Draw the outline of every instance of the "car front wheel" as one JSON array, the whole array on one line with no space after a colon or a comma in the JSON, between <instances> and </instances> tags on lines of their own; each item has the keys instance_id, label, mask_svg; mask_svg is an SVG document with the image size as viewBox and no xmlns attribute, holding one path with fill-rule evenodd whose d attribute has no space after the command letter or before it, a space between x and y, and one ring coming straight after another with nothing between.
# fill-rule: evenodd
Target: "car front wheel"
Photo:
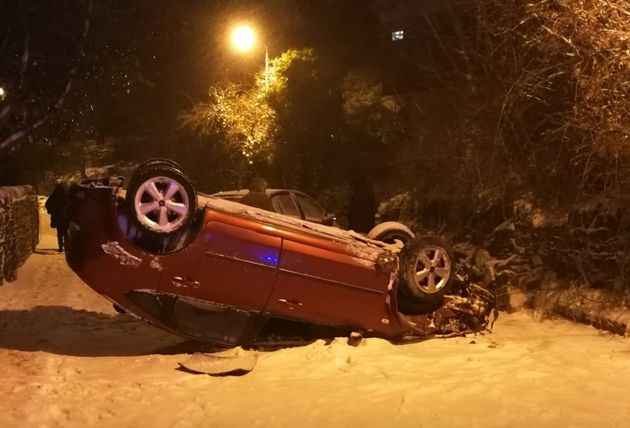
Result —
<instances>
[{"instance_id":1,"label":"car front wheel","mask_svg":"<svg viewBox=\"0 0 630 428\"><path fill-rule=\"evenodd\" d=\"M196 194L190 181L182 171L174 164L159 162L154 163L148 162L138 168L131 179L126 198L129 210L139 227L147 232L163 236L176 233L187 227L193 219L197 206Z\"/></svg>"},{"instance_id":2,"label":"car front wheel","mask_svg":"<svg viewBox=\"0 0 630 428\"><path fill-rule=\"evenodd\" d=\"M413 239L405 244L400 255L400 281L403 294L417 302L424 302L444 295L449 291L454 279L454 262L453 251L448 242L438 236L421 236Z\"/></svg>"}]
</instances>

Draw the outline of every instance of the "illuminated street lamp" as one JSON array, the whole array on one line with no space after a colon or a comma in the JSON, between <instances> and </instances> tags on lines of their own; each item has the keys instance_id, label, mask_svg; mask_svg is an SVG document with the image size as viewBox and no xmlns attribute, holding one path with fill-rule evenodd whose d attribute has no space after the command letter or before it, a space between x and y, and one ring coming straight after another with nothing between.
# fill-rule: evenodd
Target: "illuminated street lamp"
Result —
<instances>
[{"instance_id":1,"label":"illuminated street lamp","mask_svg":"<svg viewBox=\"0 0 630 428\"><path fill-rule=\"evenodd\" d=\"M1 87L0 88L0 101L4 100L4 99L6 96L5 90Z\"/></svg>"},{"instance_id":2,"label":"illuminated street lamp","mask_svg":"<svg viewBox=\"0 0 630 428\"><path fill-rule=\"evenodd\" d=\"M235 48L240 51L245 52L249 51L254 45L256 41L256 36L252 28L246 25L238 25L233 29L231 37L232 43Z\"/></svg>"},{"instance_id":3,"label":"illuminated street lamp","mask_svg":"<svg viewBox=\"0 0 630 428\"><path fill-rule=\"evenodd\" d=\"M252 27L243 24L237 26L232 30L231 39L233 45L238 51L247 52L251 50L256 43L256 35ZM268 48L265 43L265 86L269 87L269 63Z\"/></svg>"}]
</instances>

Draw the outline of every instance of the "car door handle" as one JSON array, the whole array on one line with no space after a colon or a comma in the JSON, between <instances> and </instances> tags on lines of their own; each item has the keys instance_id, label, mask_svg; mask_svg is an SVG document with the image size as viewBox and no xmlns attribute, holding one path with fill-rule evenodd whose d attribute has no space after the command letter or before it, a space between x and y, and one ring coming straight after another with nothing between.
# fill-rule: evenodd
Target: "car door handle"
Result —
<instances>
[{"instance_id":1,"label":"car door handle","mask_svg":"<svg viewBox=\"0 0 630 428\"><path fill-rule=\"evenodd\" d=\"M277 300L280 304L281 303L288 305L289 309L293 310L295 308L303 306L304 305L300 302L296 300L290 299L286 299L282 298Z\"/></svg>"},{"instance_id":2,"label":"car door handle","mask_svg":"<svg viewBox=\"0 0 630 428\"><path fill-rule=\"evenodd\" d=\"M178 276L174 276L171 281L173 286L177 288L199 288L200 284L200 282L195 280L192 278L185 278Z\"/></svg>"}]
</instances>

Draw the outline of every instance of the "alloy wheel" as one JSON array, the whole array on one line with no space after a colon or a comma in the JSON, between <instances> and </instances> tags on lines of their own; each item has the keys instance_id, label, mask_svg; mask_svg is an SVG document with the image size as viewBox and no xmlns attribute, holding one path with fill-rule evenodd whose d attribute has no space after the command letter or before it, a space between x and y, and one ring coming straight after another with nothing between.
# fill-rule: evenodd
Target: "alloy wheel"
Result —
<instances>
[{"instance_id":1,"label":"alloy wheel","mask_svg":"<svg viewBox=\"0 0 630 428\"><path fill-rule=\"evenodd\" d=\"M167 233L177 229L187 218L189 214L190 202L186 191L182 184L172 178L161 176L156 177L151 177L140 185L135 195L134 204L138 220L146 227L157 232L163 233Z\"/></svg>"},{"instance_id":2,"label":"alloy wheel","mask_svg":"<svg viewBox=\"0 0 630 428\"><path fill-rule=\"evenodd\" d=\"M452 263L448 254L444 249L437 246L428 246L420 249L415 265L415 282L417 287L424 292L429 294L437 292L443 289L447 285L451 275L452 269Z\"/></svg>"}]
</instances>

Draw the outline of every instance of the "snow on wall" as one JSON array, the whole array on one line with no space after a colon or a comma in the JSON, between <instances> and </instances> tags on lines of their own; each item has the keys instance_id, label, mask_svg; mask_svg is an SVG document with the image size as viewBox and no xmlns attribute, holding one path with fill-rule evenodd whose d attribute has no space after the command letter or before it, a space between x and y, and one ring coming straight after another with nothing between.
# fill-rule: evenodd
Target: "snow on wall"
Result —
<instances>
[{"instance_id":1,"label":"snow on wall","mask_svg":"<svg viewBox=\"0 0 630 428\"><path fill-rule=\"evenodd\" d=\"M39 234L39 220L37 196L31 186L12 186L8 187L0 187L0 286L4 280L11 282L17 278L17 270L26 260L35 248L38 242Z\"/></svg>"}]
</instances>

